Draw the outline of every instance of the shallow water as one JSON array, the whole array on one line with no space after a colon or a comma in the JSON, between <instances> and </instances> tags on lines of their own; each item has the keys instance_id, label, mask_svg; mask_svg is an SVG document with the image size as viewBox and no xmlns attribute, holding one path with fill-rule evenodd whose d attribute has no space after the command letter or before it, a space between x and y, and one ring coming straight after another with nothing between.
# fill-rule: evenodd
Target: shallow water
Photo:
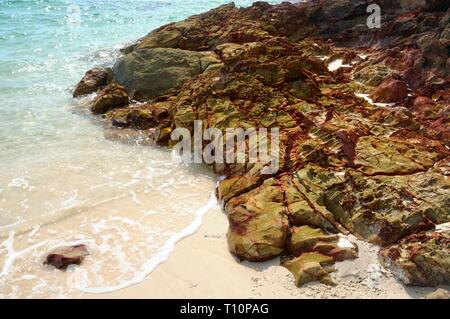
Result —
<instances>
[{"instance_id":1,"label":"shallow water","mask_svg":"<svg viewBox=\"0 0 450 319\"><path fill-rule=\"evenodd\" d=\"M71 89L87 69L97 66L110 66L119 55L118 49L125 44L142 36L154 28L229 2L228 0L95 0L64 1L56 0L20 0L0 1L0 142L0 297L78 297L82 291L100 292L118 289L143 279L158 263L166 258L175 241L195 230L202 213L213 204L209 199L216 180L205 168L183 166L173 161L170 153L164 150L141 146L124 144L108 139L98 120L81 111L71 97ZM54 270L42 265L42 257L51 247L77 242L87 243L91 253L82 266L69 269L67 273ZM248 5L254 1L234 1L238 5Z\"/></svg>"}]
</instances>

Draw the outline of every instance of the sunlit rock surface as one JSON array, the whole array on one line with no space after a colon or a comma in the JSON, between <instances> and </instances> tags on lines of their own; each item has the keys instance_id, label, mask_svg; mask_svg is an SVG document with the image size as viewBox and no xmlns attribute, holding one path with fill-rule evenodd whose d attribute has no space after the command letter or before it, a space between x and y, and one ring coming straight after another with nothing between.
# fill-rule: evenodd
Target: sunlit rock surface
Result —
<instances>
[{"instance_id":1,"label":"sunlit rock surface","mask_svg":"<svg viewBox=\"0 0 450 319\"><path fill-rule=\"evenodd\" d=\"M261 1L248 8L238 8L231 4L158 28L125 49L113 69L113 80L123 85L132 99L144 102L116 109L119 103L110 103L108 92L102 92L93 111L98 114L111 110L105 115L118 130L125 127L145 131L154 143L171 147L170 134L176 128L194 129L194 120L201 120L204 128L269 128L280 128L279 171L266 176L262 171L266 163L209 164L215 172L226 177L218 185L217 193L229 220L228 242L230 251L239 258L254 261L264 261L281 255L287 258L282 264L293 273L298 286L315 279L333 285L330 266L335 261L357 257L357 246L339 247L339 236L349 234L382 246L395 245L380 252L386 266L402 274L405 284L430 285L449 283L448 236L444 233L432 235L422 233L450 220L449 149L450 145L449 34L448 1L423 1L412 9L405 1L378 1L382 11L382 29L367 28L367 7L372 1L322 0L306 3L270 5ZM414 251L423 251L426 256L419 260L398 242L414 246ZM420 274L412 263L425 268Z\"/></svg>"}]
</instances>

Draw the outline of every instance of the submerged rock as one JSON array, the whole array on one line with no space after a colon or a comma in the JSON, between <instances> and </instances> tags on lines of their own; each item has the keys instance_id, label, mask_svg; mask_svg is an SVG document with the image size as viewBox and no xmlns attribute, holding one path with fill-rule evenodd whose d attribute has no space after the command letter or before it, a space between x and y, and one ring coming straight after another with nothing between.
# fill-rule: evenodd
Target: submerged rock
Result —
<instances>
[{"instance_id":1,"label":"submerged rock","mask_svg":"<svg viewBox=\"0 0 450 319\"><path fill-rule=\"evenodd\" d=\"M85 257L89 255L89 252L86 245L81 244L73 246L65 247L61 247L54 250L48 254L44 262L45 265L50 265L58 269L62 269L62 270L66 268L70 265L77 265L81 264Z\"/></svg>"},{"instance_id":2,"label":"submerged rock","mask_svg":"<svg viewBox=\"0 0 450 319\"><path fill-rule=\"evenodd\" d=\"M113 126L123 128L133 128L139 130L146 130L160 126L170 122L170 115L169 111L166 107L166 103L155 103L153 104L148 104L134 105L129 108L121 108L113 110L107 115L112 121Z\"/></svg>"},{"instance_id":3,"label":"submerged rock","mask_svg":"<svg viewBox=\"0 0 450 319\"><path fill-rule=\"evenodd\" d=\"M101 89L110 83L112 78L112 70L109 68L95 68L86 72L84 76L77 85L73 93L73 97L78 97L84 95L96 92L97 90Z\"/></svg>"}]
</instances>

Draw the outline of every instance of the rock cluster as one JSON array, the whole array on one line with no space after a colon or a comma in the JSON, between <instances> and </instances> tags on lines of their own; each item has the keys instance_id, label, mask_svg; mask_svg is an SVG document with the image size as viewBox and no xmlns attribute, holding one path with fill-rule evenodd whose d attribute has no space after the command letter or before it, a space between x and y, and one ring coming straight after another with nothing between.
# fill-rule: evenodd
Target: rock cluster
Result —
<instances>
[{"instance_id":1,"label":"rock cluster","mask_svg":"<svg viewBox=\"0 0 450 319\"><path fill-rule=\"evenodd\" d=\"M147 132L156 144L171 146L170 135L175 128L193 129L193 120L201 120L204 128L280 128L280 171L269 176L262 171L266 163L215 163L210 165L215 172L226 177L218 185L217 193L229 220L228 243L230 251L239 258L254 261L263 261L282 255L285 259L282 264L292 272L298 285L315 279L333 285L330 273L334 262L357 257L357 246L340 243L344 233L388 248L380 253L385 265L397 271L407 284L434 285L450 282L450 262L447 235L423 233L436 225L450 221L450 150L449 14L447 1L425 1L413 10L403 1L378 1L383 13L381 29L368 29L366 8L372 1L318 0L305 3L270 5L260 1L247 8L238 8L231 4L158 28L125 50L113 68L113 84L103 89L94 102L93 113L105 113L115 128L133 128ZM356 93L369 94L375 102L394 103L387 105L371 104ZM346 66L330 71L328 64L339 59ZM418 251L430 256L417 259ZM128 93L133 101L128 106Z\"/></svg>"}]
</instances>

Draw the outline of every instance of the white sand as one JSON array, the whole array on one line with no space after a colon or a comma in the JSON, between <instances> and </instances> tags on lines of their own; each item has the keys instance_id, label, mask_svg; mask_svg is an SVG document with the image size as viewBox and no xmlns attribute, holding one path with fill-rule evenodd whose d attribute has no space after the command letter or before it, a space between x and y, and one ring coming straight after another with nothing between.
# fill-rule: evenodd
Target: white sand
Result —
<instances>
[{"instance_id":1,"label":"white sand","mask_svg":"<svg viewBox=\"0 0 450 319\"><path fill-rule=\"evenodd\" d=\"M84 298L391 298L420 298L436 289L431 288L405 287L394 279L391 274L379 265L376 256L377 247L363 242L358 242L361 257L353 261L347 261L335 264L338 270L334 275L339 284L335 287L326 286L319 283L311 283L301 288L295 287L292 275L285 269L279 266L279 260L261 263L238 262L228 251L226 241L227 222L226 217L218 207L209 212L205 217L204 221L198 232L178 243L175 250L167 261L161 265L142 282L136 285L109 294L85 294Z\"/></svg>"}]
</instances>

